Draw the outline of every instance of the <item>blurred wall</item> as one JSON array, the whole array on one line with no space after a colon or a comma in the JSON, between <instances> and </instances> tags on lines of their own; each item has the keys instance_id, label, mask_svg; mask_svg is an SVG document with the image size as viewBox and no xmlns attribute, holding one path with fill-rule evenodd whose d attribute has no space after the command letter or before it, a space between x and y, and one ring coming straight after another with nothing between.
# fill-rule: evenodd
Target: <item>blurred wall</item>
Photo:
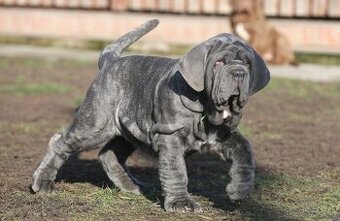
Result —
<instances>
[{"instance_id":1,"label":"blurred wall","mask_svg":"<svg viewBox=\"0 0 340 221\"><path fill-rule=\"evenodd\" d=\"M143 11L173 13L206 14L218 15L229 14L231 10L228 3L229 0L0 0L0 6L6 6L52 8L86 9L95 10L131 11ZM262 0L264 9L267 16L296 17L317 17L340 18L340 0ZM253 1L251 0L239 0L242 1Z\"/></svg>"},{"instance_id":2,"label":"blurred wall","mask_svg":"<svg viewBox=\"0 0 340 221\"><path fill-rule=\"evenodd\" d=\"M161 22L160 26L145 37L145 41L188 44L196 44L212 36L222 32L230 32L228 16L230 9L227 0L101 0L0 0L0 35L5 36L42 37L77 39L106 40L112 40L151 18L159 18ZM340 0L264 0L264 7L267 14L278 29L290 39L295 50L328 51L340 53Z\"/></svg>"}]
</instances>

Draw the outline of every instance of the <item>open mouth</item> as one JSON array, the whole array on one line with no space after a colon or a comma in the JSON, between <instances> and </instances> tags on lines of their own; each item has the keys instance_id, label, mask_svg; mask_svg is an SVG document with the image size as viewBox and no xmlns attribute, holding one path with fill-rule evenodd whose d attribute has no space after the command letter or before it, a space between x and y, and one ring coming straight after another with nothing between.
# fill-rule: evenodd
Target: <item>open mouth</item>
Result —
<instances>
[{"instance_id":1,"label":"open mouth","mask_svg":"<svg viewBox=\"0 0 340 221\"><path fill-rule=\"evenodd\" d=\"M219 126L217 125L227 124L233 120L233 116L239 114L241 109L245 103L247 99L244 90L244 85L246 84L247 76L247 70L245 66L241 60L231 60L227 63L226 59L222 59L215 62L213 71L215 72L213 87L211 92L213 107L208 115L208 118L211 124Z\"/></svg>"}]
</instances>

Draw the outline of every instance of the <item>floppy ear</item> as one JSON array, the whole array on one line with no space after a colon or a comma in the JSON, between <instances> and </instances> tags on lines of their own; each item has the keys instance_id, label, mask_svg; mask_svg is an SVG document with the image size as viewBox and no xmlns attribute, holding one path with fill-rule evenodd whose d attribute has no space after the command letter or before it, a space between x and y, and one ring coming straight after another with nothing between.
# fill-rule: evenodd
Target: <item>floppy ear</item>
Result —
<instances>
[{"instance_id":1,"label":"floppy ear","mask_svg":"<svg viewBox=\"0 0 340 221\"><path fill-rule=\"evenodd\" d=\"M253 53L253 58L251 62L251 68L250 75L251 73L250 79L251 77L249 91L249 95L253 95L254 94L258 91L264 88L268 83L270 79L270 73L264 61L257 53L254 49L252 49Z\"/></svg>"},{"instance_id":2,"label":"floppy ear","mask_svg":"<svg viewBox=\"0 0 340 221\"><path fill-rule=\"evenodd\" d=\"M204 82L206 67L206 61L207 55L210 49L209 45L205 42L198 45L189 51L184 57L180 59L179 64L179 71L190 87L199 92L204 90Z\"/></svg>"}]
</instances>

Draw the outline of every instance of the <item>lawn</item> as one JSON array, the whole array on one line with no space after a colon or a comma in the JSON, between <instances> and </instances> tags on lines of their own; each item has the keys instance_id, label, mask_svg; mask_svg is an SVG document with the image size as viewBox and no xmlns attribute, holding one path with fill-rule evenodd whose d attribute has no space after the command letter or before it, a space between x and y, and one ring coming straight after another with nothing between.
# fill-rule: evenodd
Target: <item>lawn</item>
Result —
<instances>
[{"instance_id":1,"label":"lawn","mask_svg":"<svg viewBox=\"0 0 340 221\"><path fill-rule=\"evenodd\" d=\"M151 187L141 196L119 192L106 177L97 158L97 151L87 152L72 156L58 173L55 193L46 195L31 194L28 187L31 181L31 175L45 153L49 139L55 132L67 126L90 84L97 74L97 63L72 60L20 58L0 58L0 220L178 220L302 220L340 220L340 104L340 83L321 83L273 78L268 87L254 96L246 106L241 124L239 128L252 143L256 159L256 183L254 193L243 202L235 203L230 202L224 190L228 180L228 165L214 155L203 155L194 154L187 159L189 178L189 190L203 207L203 213L199 214L188 213L184 214L165 213L162 207L163 199L157 176L157 171L147 159L137 161L138 155L134 155L129 161L130 170Z\"/></svg>"}]
</instances>

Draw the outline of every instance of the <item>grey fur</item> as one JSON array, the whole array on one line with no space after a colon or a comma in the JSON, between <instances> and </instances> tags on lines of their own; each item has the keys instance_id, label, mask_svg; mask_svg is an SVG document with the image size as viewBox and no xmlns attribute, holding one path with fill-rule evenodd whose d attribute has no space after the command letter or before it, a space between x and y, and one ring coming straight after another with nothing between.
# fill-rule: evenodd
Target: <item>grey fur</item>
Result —
<instances>
[{"instance_id":1,"label":"grey fur","mask_svg":"<svg viewBox=\"0 0 340 221\"><path fill-rule=\"evenodd\" d=\"M225 188L231 200L241 200L252 191L254 186L254 159L250 143L236 130L241 117L241 111L250 96L262 88L269 82L269 72L264 62L254 50L239 38L229 34L220 34L200 44L187 53L183 58L176 59L138 55L119 57L123 50L157 25L158 20L151 20L139 28L125 35L105 48L99 59L99 74L90 87L84 101L77 112L73 121L67 129L54 135L51 139L47 154L33 175L32 190L36 192L52 192L57 171L71 153L102 147L99 157L108 176L121 190L136 193L140 192L137 180L130 175L123 164L136 147L148 148L159 154L159 175L164 195L164 207L166 211L180 212L185 211L202 212L201 206L190 197L187 189L188 180L184 158L185 154L194 150L202 152L208 150L218 152L224 159L233 161L230 171L231 182Z\"/></svg>"}]
</instances>

